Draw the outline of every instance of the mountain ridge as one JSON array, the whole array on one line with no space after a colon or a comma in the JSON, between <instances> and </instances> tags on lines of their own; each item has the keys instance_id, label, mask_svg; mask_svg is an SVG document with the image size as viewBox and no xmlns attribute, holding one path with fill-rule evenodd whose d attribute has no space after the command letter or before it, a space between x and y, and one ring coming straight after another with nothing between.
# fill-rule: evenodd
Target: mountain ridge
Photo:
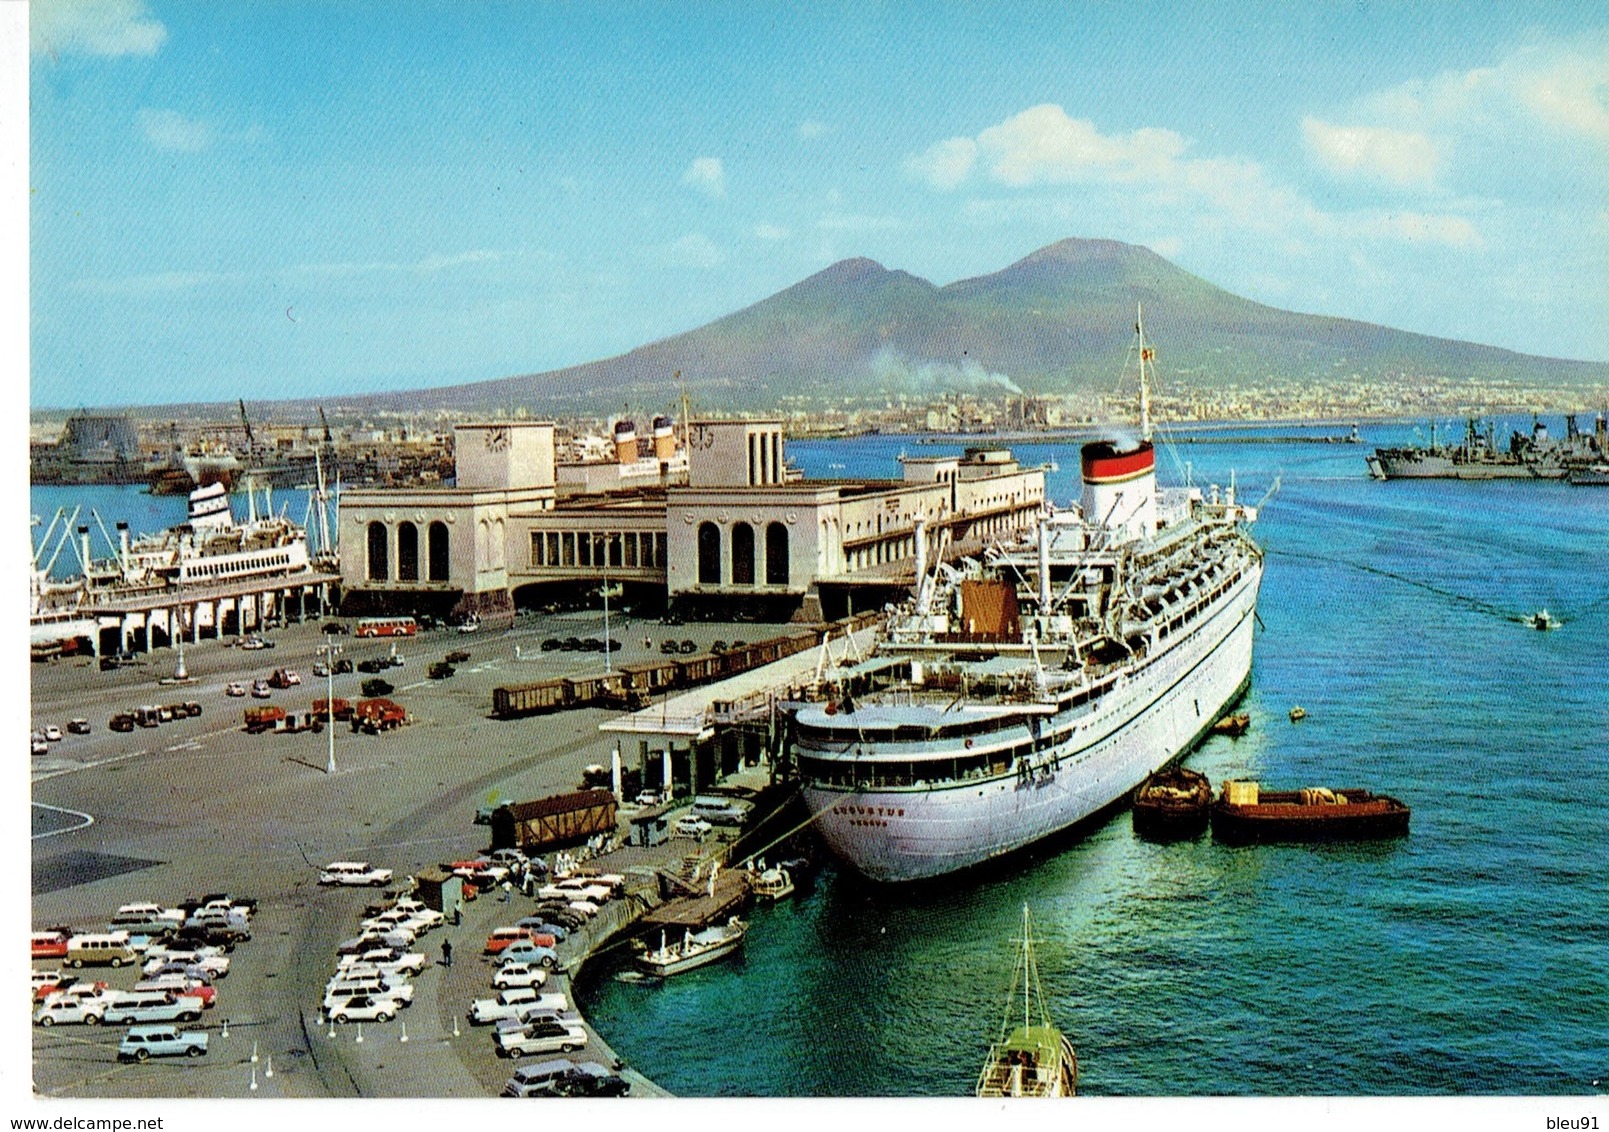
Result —
<instances>
[{"instance_id":1,"label":"mountain ridge","mask_svg":"<svg viewBox=\"0 0 1609 1132\"><path fill-rule=\"evenodd\" d=\"M993 387L1052 396L1111 384L1129 343L1136 307L1143 305L1165 376L1175 388L1207 390L1271 382L1481 380L1564 386L1609 382L1609 364L1540 357L1343 318L1287 311L1236 295L1178 267L1151 249L1114 240L1067 237L1032 252L1002 269L941 286L863 256L840 260L782 290L699 327L652 341L622 354L560 369L432 388L322 398L347 409L479 412L528 407L541 414L602 413L625 400L651 411L674 404L678 375L704 411L775 410L789 396L865 403ZM301 397L273 403L286 411L315 404L321 399Z\"/></svg>"}]
</instances>

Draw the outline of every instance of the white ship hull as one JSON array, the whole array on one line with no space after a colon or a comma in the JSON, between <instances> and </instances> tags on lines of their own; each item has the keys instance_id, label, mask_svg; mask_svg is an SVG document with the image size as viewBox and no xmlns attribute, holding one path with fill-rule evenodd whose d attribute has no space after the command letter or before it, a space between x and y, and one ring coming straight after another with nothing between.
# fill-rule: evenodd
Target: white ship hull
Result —
<instances>
[{"instance_id":1,"label":"white ship hull","mask_svg":"<svg viewBox=\"0 0 1609 1132\"><path fill-rule=\"evenodd\" d=\"M1184 754L1249 682L1255 609L1261 572L1257 567L1188 634L1138 668L1096 704L1064 712L1044 721L1053 733L1074 717L1081 719L1068 738L1034 756L1035 772L1025 779L1016 774L949 782L930 788L854 790L808 785L803 795L824 839L835 853L872 880L895 882L930 878L978 864L1036 842L1102 811L1138 786L1146 776Z\"/></svg>"}]
</instances>

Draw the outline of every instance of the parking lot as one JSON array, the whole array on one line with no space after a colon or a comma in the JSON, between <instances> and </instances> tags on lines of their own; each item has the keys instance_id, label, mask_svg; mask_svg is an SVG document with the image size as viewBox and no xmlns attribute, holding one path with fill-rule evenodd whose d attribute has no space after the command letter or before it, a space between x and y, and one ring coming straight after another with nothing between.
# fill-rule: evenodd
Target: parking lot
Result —
<instances>
[{"instance_id":1,"label":"parking lot","mask_svg":"<svg viewBox=\"0 0 1609 1132\"><path fill-rule=\"evenodd\" d=\"M66 736L34 759L33 924L102 928L120 905L137 899L171 903L209 891L257 898L253 940L240 946L202 1025L212 1037L206 1057L121 1065L114 1060L118 1033L79 1025L35 1031L35 1087L49 1096L244 1096L252 1093L291 1096L483 1096L495 1094L510 1068L462 1018L470 1000L493 993L479 951L491 927L524 914L493 898L470 903L463 925L422 937L432 962L415 980L415 1002L398 1021L356 1029L319 1026L317 1012L339 940L353 935L373 890L319 888L318 869L334 860L373 861L404 878L429 865L474 854L487 846L487 828L472 824L473 811L492 797L532 798L576 788L584 765L608 762L609 743L596 726L614 713L590 708L506 722L489 718L493 686L601 671L603 652L540 648L545 639L602 637L601 614L589 612L520 617L510 632L435 630L397 643L406 663L385 672L412 723L381 735L355 734L343 723L332 730L248 735L242 729L244 707L268 702L302 715L328 686L311 674L324 638L315 622L273 631L274 648L250 652L209 640L185 649L191 684L161 687L176 657L165 651L113 672L69 660L33 667L35 726L88 717L92 733ZM609 631L623 646L609 658L618 665L659 657L662 640L754 640L783 631L778 626L718 623L667 626L615 616ZM106 730L113 713L175 700L199 702L202 714L119 735ZM228 682L264 679L276 668L295 668L303 682L261 700L225 696ZM329 638L354 662L390 654L390 642ZM447 679L430 679L426 669L456 649L471 653ZM357 700L362 673L336 675L334 696ZM437 964L440 938L452 938L459 958L450 970ZM127 970L98 976L115 985L133 985ZM333 735L335 774L325 773Z\"/></svg>"}]
</instances>

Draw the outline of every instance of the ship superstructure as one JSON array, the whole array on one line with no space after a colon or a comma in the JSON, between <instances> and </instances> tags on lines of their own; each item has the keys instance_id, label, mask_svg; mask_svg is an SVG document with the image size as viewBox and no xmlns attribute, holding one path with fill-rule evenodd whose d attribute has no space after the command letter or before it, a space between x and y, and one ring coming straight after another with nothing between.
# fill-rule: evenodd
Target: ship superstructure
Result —
<instances>
[{"instance_id":1,"label":"ship superstructure","mask_svg":"<svg viewBox=\"0 0 1609 1132\"><path fill-rule=\"evenodd\" d=\"M1600 412L1591 435L1579 431L1575 414L1566 415L1566 433L1562 439L1554 439L1539 418L1534 420L1529 434L1512 431L1506 449L1496 444L1494 423L1473 416L1467 420L1463 440L1457 444L1437 444L1433 422L1429 445L1381 448L1365 459L1371 476L1376 479L1436 478L1445 479L1561 479L1609 455L1609 418Z\"/></svg>"},{"instance_id":2,"label":"ship superstructure","mask_svg":"<svg viewBox=\"0 0 1609 1132\"><path fill-rule=\"evenodd\" d=\"M1100 813L1191 747L1236 700L1249 681L1254 619L1263 554L1245 531L1256 510L1236 501L1233 488L1157 490L1154 447L1146 441L1086 443L1082 451L1083 494L1077 506L1045 516L1031 535L956 566L919 564L918 594L892 615L876 654L852 673L845 695L798 711L795 750L805 798L828 845L859 871L876 880L903 881L942 875L1014 851ZM1149 351L1141 341L1142 388Z\"/></svg>"}]
</instances>

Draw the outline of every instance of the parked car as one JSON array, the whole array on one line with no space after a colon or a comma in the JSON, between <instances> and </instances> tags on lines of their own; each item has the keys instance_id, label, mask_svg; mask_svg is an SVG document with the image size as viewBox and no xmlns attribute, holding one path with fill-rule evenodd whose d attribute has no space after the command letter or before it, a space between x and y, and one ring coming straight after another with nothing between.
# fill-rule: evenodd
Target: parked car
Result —
<instances>
[{"instance_id":1,"label":"parked car","mask_svg":"<svg viewBox=\"0 0 1609 1132\"><path fill-rule=\"evenodd\" d=\"M683 639L680 644L680 652L683 654L691 654L697 652L697 646L696 642L690 639Z\"/></svg>"},{"instance_id":2,"label":"parked car","mask_svg":"<svg viewBox=\"0 0 1609 1132\"><path fill-rule=\"evenodd\" d=\"M352 971L372 970L385 974L401 974L418 975L429 962L423 953L410 952L394 947L381 947L342 957L338 962L337 969Z\"/></svg>"},{"instance_id":3,"label":"parked car","mask_svg":"<svg viewBox=\"0 0 1609 1132\"><path fill-rule=\"evenodd\" d=\"M216 1005L216 988L200 978L178 974L165 974L143 978L134 984L133 990L137 992L145 991L162 992L199 998L206 1009Z\"/></svg>"},{"instance_id":4,"label":"parked car","mask_svg":"<svg viewBox=\"0 0 1609 1132\"><path fill-rule=\"evenodd\" d=\"M415 989L400 975L386 976L378 973L360 974L345 974L338 972L327 984L322 1004L327 1013L337 1004L357 995L364 994L377 997L391 997L402 1009L412 1004Z\"/></svg>"},{"instance_id":5,"label":"parked car","mask_svg":"<svg viewBox=\"0 0 1609 1132\"><path fill-rule=\"evenodd\" d=\"M321 632L328 634L346 634L350 631L345 624L337 621L327 621L321 627Z\"/></svg>"},{"instance_id":6,"label":"parked car","mask_svg":"<svg viewBox=\"0 0 1609 1132\"><path fill-rule=\"evenodd\" d=\"M368 1021L387 1022L396 1016L401 1008L399 1001L395 997L385 994L357 994L332 1003L328 1009L330 1020L339 1023Z\"/></svg>"},{"instance_id":7,"label":"parked car","mask_svg":"<svg viewBox=\"0 0 1609 1132\"><path fill-rule=\"evenodd\" d=\"M268 683L264 680L258 679L252 683L250 694L255 698L265 699L271 697L271 689Z\"/></svg>"},{"instance_id":8,"label":"parked car","mask_svg":"<svg viewBox=\"0 0 1609 1132\"><path fill-rule=\"evenodd\" d=\"M383 671L389 667L389 663L385 660L380 658L368 658L357 663L356 667L358 672L369 674L375 674Z\"/></svg>"},{"instance_id":9,"label":"parked car","mask_svg":"<svg viewBox=\"0 0 1609 1132\"><path fill-rule=\"evenodd\" d=\"M343 658L338 658L333 665L333 673L337 675L353 673L354 669L353 662L349 659Z\"/></svg>"},{"instance_id":10,"label":"parked car","mask_svg":"<svg viewBox=\"0 0 1609 1132\"><path fill-rule=\"evenodd\" d=\"M712 831L713 827L710 823L700 818L690 815L685 815L677 820L673 826L673 833L678 836L691 837L700 841Z\"/></svg>"},{"instance_id":11,"label":"parked car","mask_svg":"<svg viewBox=\"0 0 1609 1132\"><path fill-rule=\"evenodd\" d=\"M563 644L561 640L555 637L551 637L543 640L540 647L542 651L546 652L557 651L561 649Z\"/></svg>"},{"instance_id":12,"label":"parked car","mask_svg":"<svg viewBox=\"0 0 1609 1132\"><path fill-rule=\"evenodd\" d=\"M394 686L386 680L379 678L372 678L362 682L361 691L363 696L369 698L380 697L388 695L394 690Z\"/></svg>"},{"instance_id":13,"label":"parked car","mask_svg":"<svg viewBox=\"0 0 1609 1132\"><path fill-rule=\"evenodd\" d=\"M59 929L53 929L48 931L31 933L31 959L55 959L67 957L70 932Z\"/></svg>"},{"instance_id":14,"label":"parked car","mask_svg":"<svg viewBox=\"0 0 1609 1132\"><path fill-rule=\"evenodd\" d=\"M544 1009L563 1010L568 1008L568 1002L563 994L553 993L543 994L533 987L514 987L500 992L495 998L474 1000L468 1013L471 1023L479 1025L489 1024L499 1020L516 1017L522 1009L539 1007Z\"/></svg>"},{"instance_id":15,"label":"parked car","mask_svg":"<svg viewBox=\"0 0 1609 1132\"><path fill-rule=\"evenodd\" d=\"M166 991L131 991L114 997L105 1009L101 1020L108 1024L126 1024L199 1020L205 1006L200 997L192 995L176 995Z\"/></svg>"},{"instance_id":16,"label":"parked car","mask_svg":"<svg viewBox=\"0 0 1609 1132\"><path fill-rule=\"evenodd\" d=\"M337 885L381 887L390 882L393 876L393 870L374 867L365 862L337 861L327 865L321 873L319 879L320 885Z\"/></svg>"},{"instance_id":17,"label":"parked car","mask_svg":"<svg viewBox=\"0 0 1609 1132\"><path fill-rule=\"evenodd\" d=\"M552 947L527 940L523 940L508 945L499 953L497 961L500 965L504 964L519 963L535 965L550 969L556 967L558 962L557 954ZM547 939L554 938L547 935Z\"/></svg>"},{"instance_id":18,"label":"parked car","mask_svg":"<svg viewBox=\"0 0 1609 1132\"><path fill-rule=\"evenodd\" d=\"M502 990L514 987L542 987L548 979L548 970L538 964L523 962L506 962L499 967L492 981L493 989Z\"/></svg>"},{"instance_id":19,"label":"parked car","mask_svg":"<svg viewBox=\"0 0 1609 1132\"><path fill-rule=\"evenodd\" d=\"M576 1068L575 1063L568 1059L555 1059L518 1066L499 1094L504 1097L530 1097L559 1095L560 1088L567 1074Z\"/></svg>"},{"instance_id":20,"label":"parked car","mask_svg":"<svg viewBox=\"0 0 1609 1132\"><path fill-rule=\"evenodd\" d=\"M232 697L244 697L247 693L245 686L239 682L230 682L226 684L224 691L226 695Z\"/></svg>"},{"instance_id":21,"label":"parked car","mask_svg":"<svg viewBox=\"0 0 1609 1132\"><path fill-rule=\"evenodd\" d=\"M574 1097L611 1097L628 1095L630 1087L625 1079L598 1062L583 1062L564 1074L558 1088L559 1095Z\"/></svg>"},{"instance_id":22,"label":"parked car","mask_svg":"<svg viewBox=\"0 0 1609 1132\"><path fill-rule=\"evenodd\" d=\"M312 668L312 675L316 678L328 678L332 673L328 665L321 661L315 662Z\"/></svg>"},{"instance_id":23,"label":"parked car","mask_svg":"<svg viewBox=\"0 0 1609 1132\"><path fill-rule=\"evenodd\" d=\"M551 922L547 916L538 915L525 918L519 921L517 926L530 928L537 932L553 936L557 942L562 943L569 936L570 928Z\"/></svg>"},{"instance_id":24,"label":"parked car","mask_svg":"<svg viewBox=\"0 0 1609 1132\"><path fill-rule=\"evenodd\" d=\"M60 742L63 738L63 732L59 726L53 724L44 726L43 733L43 737L49 742Z\"/></svg>"},{"instance_id":25,"label":"parked car","mask_svg":"<svg viewBox=\"0 0 1609 1132\"><path fill-rule=\"evenodd\" d=\"M454 650L447 653L444 658L447 663L452 664L459 664L468 662L472 656L468 651L462 650Z\"/></svg>"},{"instance_id":26,"label":"parked car","mask_svg":"<svg viewBox=\"0 0 1609 1132\"><path fill-rule=\"evenodd\" d=\"M498 1056L513 1057L550 1052L570 1052L584 1047L587 1043L587 1033L581 1025L554 1020L534 1021L520 1030L498 1032L495 1038Z\"/></svg>"},{"instance_id":27,"label":"parked car","mask_svg":"<svg viewBox=\"0 0 1609 1132\"><path fill-rule=\"evenodd\" d=\"M205 1032L185 1030L171 1025L151 1024L131 1027L119 1044L117 1055L119 1060L143 1062L154 1056L178 1056L197 1057L206 1054L208 1046L208 1036Z\"/></svg>"},{"instance_id":28,"label":"parked car","mask_svg":"<svg viewBox=\"0 0 1609 1132\"><path fill-rule=\"evenodd\" d=\"M52 995L33 1012L33 1022L42 1027L48 1028L58 1024L78 1024L99 1025L104 1019L108 1004L107 995L91 996Z\"/></svg>"},{"instance_id":29,"label":"parked car","mask_svg":"<svg viewBox=\"0 0 1609 1132\"><path fill-rule=\"evenodd\" d=\"M428 678L434 680L448 679L456 673L454 666L444 661L432 663L427 670Z\"/></svg>"}]
</instances>

